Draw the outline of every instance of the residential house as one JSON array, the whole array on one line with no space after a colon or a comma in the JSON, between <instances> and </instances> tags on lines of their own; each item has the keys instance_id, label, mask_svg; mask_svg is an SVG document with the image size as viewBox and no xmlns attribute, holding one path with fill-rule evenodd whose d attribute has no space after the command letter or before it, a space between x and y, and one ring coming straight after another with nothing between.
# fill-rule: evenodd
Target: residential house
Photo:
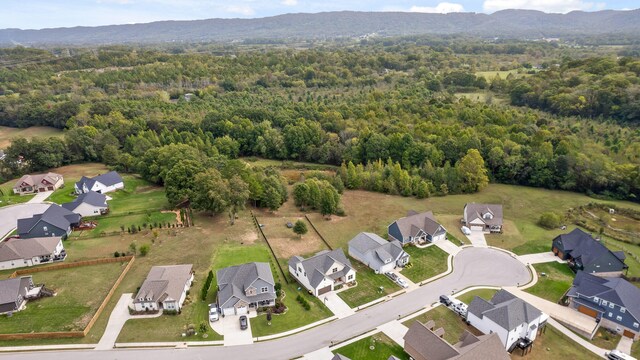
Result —
<instances>
[{"instance_id":1,"label":"residential house","mask_svg":"<svg viewBox=\"0 0 640 360\"><path fill-rule=\"evenodd\" d=\"M75 190L76 194L86 193L92 191L99 193L106 193L115 191L124 188L124 183L122 178L115 170L107 173L96 176L92 178L85 177L83 176L79 181L75 183Z\"/></svg>"},{"instance_id":2,"label":"residential house","mask_svg":"<svg viewBox=\"0 0 640 360\"><path fill-rule=\"evenodd\" d=\"M424 324L416 320L410 327L404 337L404 350L413 360L509 360L510 356L505 350L497 334L492 334L477 336L465 330L458 343L452 345L443 338L445 332L443 328L434 329L435 322L431 320Z\"/></svg>"},{"instance_id":3,"label":"residential house","mask_svg":"<svg viewBox=\"0 0 640 360\"><path fill-rule=\"evenodd\" d=\"M567 234L562 234L553 239L552 246L553 253L560 258L567 261L571 268L575 271L582 271L600 276L621 276L623 271L629 267L624 263L626 257L623 251L612 252L603 244L595 239L590 235L577 228Z\"/></svg>"},{"instance_id":4,"label":"residential house","mask_svg":"<svg viewBox=\"0 0 640 360\"><path fill-rule=\"evenodd\" d=\"M45 174L27 175L22 176L16 183L13 188L13 193L22 195L27 194L31 194L40 192L53 191L64 185L63 175L50 172Z\"/></svg>"},{"instance_id":5,"label":"residential house","mask_svg":"<svg viewBox=\"0 0 640 360\"><path fill-rule=\"evenodd\" d=\"M505 290L499 290L489 302L477 296L469 303L466 321L485 334L497 333L504 348L510 353L521 340L527 343L532 343L541 329L545 326L548 316L533 306Z\"/></svg>"},{"instance_id":6,"label":"residential house","mask_svg":"<svg viewBox=\"0 0 640 360\"><path fill-rule=\"evenodd\" d=\"M350 256L368 266L378 274L384 274L398 267L404 267L409 261L409 254L404 251L400 242L396 240L388 241L373 233L361 232L348 243L348 251Z\"/></svg>"},{"instance_id":7,"label":"residential house","mask_svg":"<svg viewBox=\"0 0 640 360\"><path fill-rule=\"evenodd\" d=\"M32 266L57 261L65 260L66 254L61 237L45 237L43 238L15 239L10 239L0 242L0 269L8 269Z\"/></svg>"},{"instance_id":8,"label":"residential house","mask_svg":"<svg viewBox=\"0 0 640 360\"><path fill-rule=\"evenodd\" d=\"M447 230L440 224L436 220L432 211L417 213L411 210L407 216L399 219L388 226L388 234L389 240L398 240L403 246L411 243L422 244L429 242L434 242L446 239Z\"/></svg>"},{"instance_id":9,"label":"residential house","mask_svg":"<svg viewBox=\"0 0 640 360\"><path fill-rule=\"evenodd\" d=\"M315 296L319 296L326 293L334 290L337 286L355 282L356 278L356 271L341 249L337 249L332 251L324 250L309 258L305 259L299 256L295 256L290 259L288 263L289 267L289 272L295 279Z\"/></svg>"},{"instance_id":10,"label":"residential house","mask_svg":"<svg viewBox=\"0 0 640 360\"><path fill-rule=\"evenodd\" d=\"M640 289L622 278L603 278L580 270L576 275L572 285L567 294L570 307L576 310L599 320L600 326L637 340L640 332Z\"/></svg>"},{"instance_id":11,"label":"residential house","mask_svg":"<svg viewBox=\"0 0 640 360\"><path fill-rule=\"evenodd\" d=\"M54 204L45 209L45 213L34 215L30 218L18 219L17 224L17 231L20 238L55 237L59 237L66 238L71 232L73 227L78 226L82 217L58 205Z\"/></svg>"},{"instance_id":12,"label":"residential house","mask_svg":"<svg viewBox=\"0 0 640 360\"><path fill-rule=\"evenodd\" d=\"M29 298L32 297L37 296L41 288L34 285L31 275L18 278L13 278L4 280L0 280L0 314L16 312L24 309Z\"/></svg>"},{"instance_id":13,"label":"residential house","mask_svg":"<svg viewBox=\"0 0 640 360\"><path fill-rule=\"evenodd\" d=\"M172 311L180 311L193 281L194 276L192 263L182 265L158 266L152 267L134 299L134 310L139 311L156 311L162 309Z\"/></svg>"},{"instance_id":14,"label":"residential house","mask_svg":"<svg viewBox=\"0 0 640 360\"><path fill-rule=\"evenodd\" d=\"M275 283L269 263L259 262L253 262L240 265L224 268L217 271L218 300L218 305L223 315L246 314L252 308L269 307L275 305L276 296L275 289Z\"/></svg>"},{"instance_id":15,"label":"residential house","mask_svg":"<svg viewBox=\"0 0 640 360\"><path fill-rule=\"evenodd\" d=\"M469 227L471 231L481 231L485 233L502 233L503 219L503 209L501 204L484 204L468 203L464 205L463 213L463 217L462 221L465 226Z\"/></svg>"},{"instance_id":16,"label":"residential house","mask_svg":"<svg viewBox=\"0 0 640 360\"><path fill-rule=\"evenodd\" d=\"M68 210L85 217L97 216L105 214L108 212L107 196L103 194L92 191L78 195L78 197L71 202L62 204L61 206Z\"/></svg>"}]
</instances>

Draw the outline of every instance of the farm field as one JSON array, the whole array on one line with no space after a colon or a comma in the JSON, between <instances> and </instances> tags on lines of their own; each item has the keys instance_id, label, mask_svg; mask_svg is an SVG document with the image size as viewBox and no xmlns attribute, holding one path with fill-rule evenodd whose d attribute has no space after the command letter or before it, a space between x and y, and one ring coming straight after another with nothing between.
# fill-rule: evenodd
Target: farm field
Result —
<instances>
[{"instance_id":1,"label":"farm field","mask_svg":"<svg viewBox=\"0 0 640 360\"><path fill-rule=\"evenodd\" d=\"M33 301L29 301L25 310L13 314L11 318L3 319L0 323L0 333L16 333L62 331L80 331L84 329L110 289L125 268L126 263L111 263L33 273L33 280L36 285L44 283L46 287L56 292L56 296L43 298Z\"/></svg>"},{"instance_id":2,"label":"farm field","mask_svg":"<svg viewBox=\"0 0 640 360\"><path fill-rule=\"evenodd\" d=\"M5 149L10 146L13 139L16 138L22 138L31 139L35 137L61 137L65 135L62 130L56 128L44 126L36 126L25 128L17 128L2 126L0 126L0 149Z\"/></svg>"},{"instance_id":3,"label":"farm field","mask_svg":"<svg viewBox=\"0 0 640 360\"><path fill-rule=\"evenodd\" d=\"M335 354L340 354L351 359L366 360L372 360L387 359L392 355L402 360L408 360L409 356L404 352L403 348L383 333L378 333L339 348L332 352Z\"/></svg>"}]
</instances>

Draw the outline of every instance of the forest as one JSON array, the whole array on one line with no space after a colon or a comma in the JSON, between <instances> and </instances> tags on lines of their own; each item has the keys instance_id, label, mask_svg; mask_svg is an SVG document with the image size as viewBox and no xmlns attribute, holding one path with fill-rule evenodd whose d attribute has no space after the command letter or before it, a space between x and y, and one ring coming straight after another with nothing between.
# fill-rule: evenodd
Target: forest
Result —
<instances>
[{"instance_id":1,"label":"forest","mask_svg":"<svg viewBox=\"0 0 640 360\"><path fill-rule=\"evenodd\" d=\"M337 179L318 179L338 186L420 197L480 191L489 181L574 191L640 202L640 59L608 49L564 48L555 44L515 42L498 44L468 40L452 43L414 38L402 38L299 49L279 46L188 46L178 49L115 46L92 49L37 50L18 47L0 50L5 65L0 66L0 125L18 127L41 125L64 129L66 137L16 141L4 152L8 155L0 164L0 180L6 181L27 172L40 171L70 163L101 161L122 171L134 172L171 190L171 169L193 162L208 164L219 172L208 177L230 182L233 175L224 169L231 160L249 156L341 166ZM248 186L274 174L264 173L243 177ZM299 200L300 204L323 207L317 200ZM274 179L271 193L285 196ZM176 188L174 202L189 197ZM482 102L460 95L482 93ZM482 75L498 71L509 72L508 77ZM268 203L254 192L253 198Z\"/></svg>"}]
</instances>

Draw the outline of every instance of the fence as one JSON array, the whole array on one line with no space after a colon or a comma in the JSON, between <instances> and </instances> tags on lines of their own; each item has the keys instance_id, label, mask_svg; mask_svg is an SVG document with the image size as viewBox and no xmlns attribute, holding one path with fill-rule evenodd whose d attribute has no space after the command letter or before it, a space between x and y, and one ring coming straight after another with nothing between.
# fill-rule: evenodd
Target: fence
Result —
<instances>
[{"instance_id":1,"label":"fence","mask_svg":"<svg viewBox=\"0 0 640 360\"><path fill-rule=\"evenodd\" d=\"M314 230L327 247L331 250L333 250L333 249L330 245L317 229L314 224L310 219L306 213L304 216L311 225Z\"/></svg>"},{"instance_id":2,"label":"fence","mask_svg":"<svg viewBox=\"0 0 640 360\"><path fill-rule=\"evenodd\" d=\"M290 283L279 261L278 262L278 258L275 253L263 231L258 221L253 212L254 211L250 211L252 217L256 226L262 237L265 241L269 249L272 254L276 264L285 282L285 283L289 284Z\"/></svg>"},{"instance_id":3,"label":"fence","mask_svg":"<svg viewBox=\"0 0 640 360\"><path fill-rule=\"evenodd\" d=\"M8 334L0 334L0 340L44 339L67 338L81 338L87 335L94 325L97 320L104 310L118 287L130 269L135 260L135 256L126 256L118 258L107 258L76 262L65 264L59 264L51 266L41 267L16 271L11 274L10 278L14 278L19 275L47 271L109 263L130 261L129 262L118 278L85 328L81 331L51 332L20 333Z\"/></svg>"}]
</instances>

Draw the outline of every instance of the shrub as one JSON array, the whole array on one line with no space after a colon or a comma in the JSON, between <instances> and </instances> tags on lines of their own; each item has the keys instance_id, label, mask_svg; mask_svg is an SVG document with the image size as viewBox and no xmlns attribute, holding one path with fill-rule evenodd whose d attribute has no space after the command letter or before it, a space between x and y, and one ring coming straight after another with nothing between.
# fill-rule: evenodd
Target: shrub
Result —
<instances>
[{"instance_id":1,"label":"shrub","mask_svg":"<svg viewBox=\"0 0 640 360\"><path fill-rule=\"evenodd\" d=\"M114 257L116 258L120 257L120 253L117 251L115 252L114 253Z\"/></svg>"},{"instance_id":2,"label":"shrub","mask_svg":"<svg viewBox=\"0 0 640 360\"><path fill-rule=\"evenodd\" d=\"M200 332L203 333L207 332L208 328L208 325L204 322L202 322L199 327Z\"/></svg>"},{"instance_id":3,"label":"shrub","mask_svg":"<svg viewBox=\"0 0 640 360\"><path fill-rule=\"evenodd\" d=\"M146 256L148 253L150 249L150 246L147 244L145 244L141 246L139 250L141 256Z\"/></svg>"},{"instance_id":4,"label":"shrub","mask_svg":"<svg viewBox=\"0 0 640 360\"><path fill-rule=\"evenodd\" d=\"M201 297L202 301L205 301L207 296L207 294L213 280L213 272L210 270L201 291Z\"/></svg>"},{"instance_id":5,"label":"shrub","mask_svg":"<svg viewBox=\"0 0 640 360\"><path fill-rule=\"evenodd\" d=\"M541 214L540 218L538 222L539 225L547 229L551 229L558 228L560 225L561 219L559 215L553 212L549 211Z\"/></svg>"}]
</instances>

